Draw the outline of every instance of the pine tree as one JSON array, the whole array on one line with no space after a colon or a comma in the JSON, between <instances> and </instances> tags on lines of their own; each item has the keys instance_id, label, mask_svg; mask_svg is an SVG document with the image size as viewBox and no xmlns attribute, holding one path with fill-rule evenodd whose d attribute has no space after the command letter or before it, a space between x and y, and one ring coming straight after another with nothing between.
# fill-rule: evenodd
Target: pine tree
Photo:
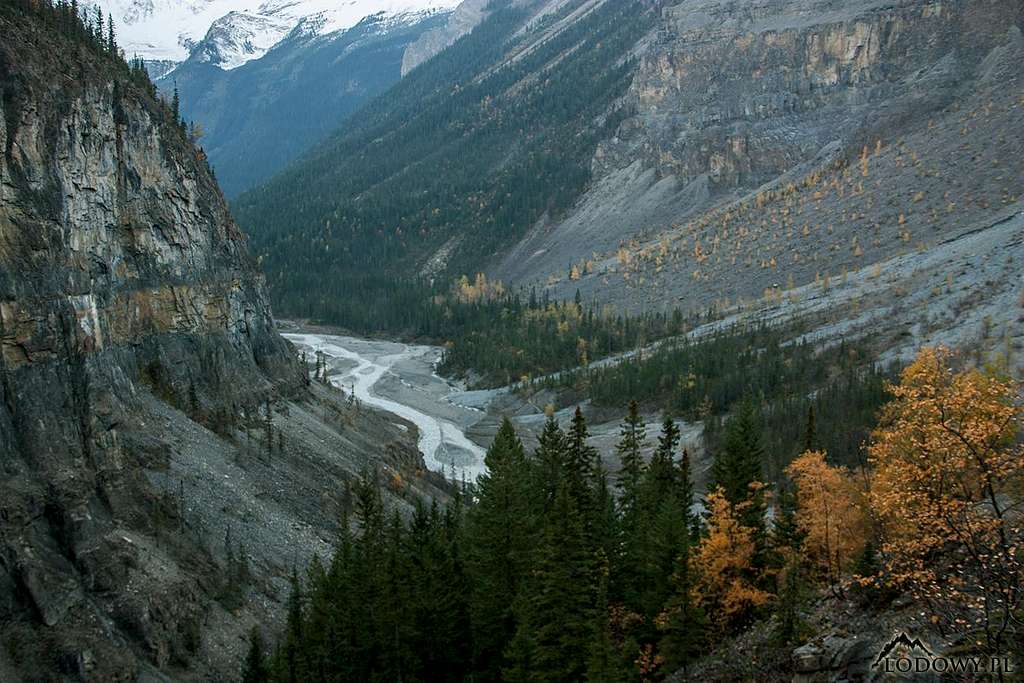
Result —
<instances>
[{"instance_id":1,"label":"pine tree","mask_svg":"<svg viewBox=\"0 0 1024 683\"><path fill-rule=\"evenodd\" d=\"M555 417L550 415L539 438L539 443L531 462L533 473L533 485L535 504L535 513L541 514L550 510L554 502L560 482L563 476L563 463L565 458L566 438Z\"/></svg>"},{"instance_id":2,"label":"pine tree","mask_svg":"<svg viewBox=\"0 0 1024 683\"><path fill-rule=\"evenodd\" d=\"M763 562L766 546L765 517L765 502L763 496L763 463L765 455L761 442L761 427L757 409L753 401L748 398L741 403L737 413L727 424L723 447L715 454L708 490L721 489L727 501L736 507L749 501L749 505L742 505L743 514L742 523L754 530L758 551L758 562Z\"/></svg>"},{"instance_id":3,"label":"pine tree","mask_svg":"<svg viewBox=\"0 0 1024 683\"><path fill-rule=\"evenodd\" d=\"M816 418L813 404L809 404L808 409L807 422L805 431L804 446L804 452L815 451L817 439L816 432Z\"/></svg>"},{"instance_id":4,"label":"pine tree","mask_svg":"<svg viewBox=\"0 0 1024 683\"><path fill-rule=\"evenodd\" d=\"M796 518L798 500L791 481L785 481L779 484L776 500L776 512L772 522L772 542L777 552L789 553L800 554L804 534L797 523Z\"/></svg>"},{"instance_id":5,"label":"pine tree","mask_svg":"<svg viewBox=\"0 0 1024 683\"><path fill-rule=\"evenodd\" d=\"M776 603L775 624L773 635L775 640L782 645L788 646L798 642L802 638L805 625L801 614L806 600L807 592L799 556L791 555L779 575L779 585Z\"/></svg>"},{"instance_id":6,"label":"pine tree","mask_svg":"<svg viewBox=\"0 0 1024 683\"><path fill-rule=\"evenodd\" d=\"M479 680L495 680L500 676L503 650L514 634L515 622L512 606L519 589L520 580L529 566L532 541L529 532L529 474L522 445L510 421L506 417L484 459L488 470L477 482L478 503L470 512L467 522L467 541L469 570L472 582L472 617L475 666Z\"/></svg>"},{"instance_id":7,"label":"pine tree","mask_svg":"<svg viewBox=\"0 0 1024 683\"><path fill-rule=\"evenodd\" d=\"M680 459L677 477L677 496L682 510L686 519L686 524L691 542L696 541L699 535L699 521L693 510L695 500L692 476L692 467L691 458L688 450L684 448Z\"/></svg>"},{"instance_id":8,"label":"pine tree","mask_svg":"<svg viewBox=\"0 0 1024 683\"><path fill-rule=\"evenodd\" d=\"M304 679L305 668L303 660L303 610L304 598L297 571L293 566L290 582L291 590L287 605L287 622L285 635L284 654L288 683L298 683Z\"/></svg>"},{"instance_id":9,"label":"pine tree","mask_svg":"<svg viewBox=\"0 0 1024 683\"><path fill-rule=\"evenodd\" d=\"M244 665L242 675L242 683L266 683L269 675L264 657L264 645L261 632L258 627L254 626L250 634L249 643L249 650Z\"/></svg>"},{"instance_id":10,"label":"pine tree","mask_svg":"<svg viewBox=\"0 0 1024 683\"><path fill-rule=\"evenodd\" d=\"M608 583L611 594L616 596L621 595L623 575L629 570L624 566L623 543L623 535L614 497L608 484L608 474L603 465L598 461L595 477L593 504L589 526L592 546L608 565L610 576Z\"/></svg>"},{"instance_id":11,"label":"pine tree","mask_svg":"<svg viewBox=\"0 0 1024 683\"><path fill-rule=\"evenodd\" d=\"M614 643L610 618L609 589L609 563L606 557L599 553L597 567L598 580L594 614L593 636L587 665L586 676L587 683L616 683L629 677Z\"/></svg>"},{"instance_id":12,"label":"pine tree","mask_svg":"<svg viewBox=\"0 0 1024 683\"><path fill-rule=\"evenodd\" d=\"M171 103L171 108L173 119L176 124L180 125L181 118L180 109L180 97L178 87L175 80Z\"/></svg>"},{"instance_id":13,"label":"pine tree","mask_svg":"<svg viewBox=\"0 0 1024 683\"><path fill-rule=\"evenodd\" d=\"M597 451L588 444L589 432L581 409L577 406L566 439L564 466L564 475L568 494L572 496L580 510L587 510L591 505L591 491L594 481L598 458Z\"/></svg>"},{"instance_id":14,"label":"pine tree","mask_svg":"<svg viewBox=\"0 0 1024 683\"><path fill-rule=\"evenodd\" d=\"M616 449L622 466L616 478L616 485L620 492L620 506L627 534L633 531L639 506L639 493L641 480L645 467L641 451L646 445L646 427L640 415L636 400L630 402L627 415L620 429L621 438Z\"/></svg>"},{"instance_id":15,"label":"pine tree","mask_svg":"<svg viewBox=\"0 0 1024 683\"><path fill-rule=\"evenodd\" d=\"M703 653L707 642L707 631L708 621L703 609L698 605L694 593L694 579L690 559L690 546L686 543L676 560L676 569L672 577L672 594L663 612L659 615L658 625L663 634L659 646L660 652L665 659L666 668L671 671L683 670Z\"/></svg>"},{"instance_id":16,"label":"pine tree","mask_svg":"<svg viewBox=\"0 0 1024 683\"><path fill-rule=\"evenodd\" d=\"M516 682L536 681L545 682L577 681L584 678L595 634L593 608L597 594L593 555L590 550L583 517L569 488L569 482L565 482L560 488L545 530L538 563L528 584L524 586L517 601L517 630L508 650L509 665L504 672L505 680Z\"/></svg>"},{"instance_id":17,"label":"pine tree","mask_svg":"<svg viewBox=\"0 0 1024 683\"><path fill-rule=\"evenodd\" d=\"M749 399L742 402L737 413L726 425L726 432L723 446L715 456L712 466L709 490L718 487L722 489L727 500L734 505L746 500L750 497L750 484L763 480L762 462L764 458L759 421L754 403Z\"/></svg>"},{"instance_id":18,"label":"pine tree","mask_svg":"<svg viewBox=\"0 0 1024 683\"><path fill-rule=\"evenodd\" d=\"M680 553L684 551L690 540L691 527L688 505L685 501L690 484L680 480L682 470L677 469L674 460L674 452L680 441L679 429L671 416L665 416L657 447L643 479L640 496L641 514L637 532L639 547L632 551L637 584L636 605L648 620L646 639L654 639L653 620L662 611L671 592L671 579Z\"/></svg>"},{"instance_id":19,"label":"pine tree","mask_svg":"<svg viewBox=\"0 0 1024 683\"><path fill-rule=\"evenodd\" d=\"M663 420L661 433L658 438L658 445L652 456L648 471L647 497L656 506L658 502L675 493L677 482L677 475L674 464L674 455L680 439L679 429L675 422L670 416L666 415Z\"/></svg>"}]
</instances>

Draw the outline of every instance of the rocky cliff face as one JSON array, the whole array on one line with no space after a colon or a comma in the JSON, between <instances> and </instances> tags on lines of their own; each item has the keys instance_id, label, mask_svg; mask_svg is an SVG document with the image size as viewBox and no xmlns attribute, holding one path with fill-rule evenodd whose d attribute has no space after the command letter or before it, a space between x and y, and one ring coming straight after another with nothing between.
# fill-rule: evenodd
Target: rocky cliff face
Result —
<instances>
[{"instance_id":1,"label":"rocky cliff face","mask_svg":"<svg viewBox=\"0 0 1024 683\"><path fill-rule=\"evenodd\" d=\"M176 680L234 675L244 643L237 635L253 623L274 624L289 563L304 565L312 553L330 554L329 529L337 530L342 478L366 464L365 454L393 440L396 462L415 456L406 436L372 416L345 417L342 400L310 394L294 351L275 331L261 275L203 157L145 85L107 55L62 37L54 28L7 2L0 4L0 358L0 680L54 680L61 675L108 681L167 671ZM220 544L230 527L250 548L242 593L224 603L223 593L236 579L238 548ZM249 429L263 423L268 437L258 446Z\"/></svg>"},{"instance_id":2,"label":"rocky cliff face","mask_svg":"<svg viewBox=\"0 0 1024 683\"><path fill-rule=\"evenodd\" d=\"M627 99L635 114L596 150L592 186L566 218L543 221L493 272L516 283L552 282L555 295L569 297L577 290L630 308L674 306L698 308L762 296L766 289L782 289L863 268L910 249L924 250L1000 217L1020 197L1014 181L1022 177L1020 78L1013 61L1021 59L1020 25L1024 18L1020 2L994 0L985 2L778 0L743 3L714 0L692 0L666 5L658 29L637 47L638 67ZM581 280L570 280L567 262L579 265Z\"/></svg>"},{"instance_id":3,"label":"rocky cliff face","mask_svg":"<svg viewBox=\"0 0 1024 683\"><path fill-rule=\"evenodd\" d=\"M465 0L460 3L442 26L438 26L427 31L405 49L400 74L404 76L415 67L431 58L471 31L487 16L487 10L490 0Z\"/></svg>"}]
</instances>

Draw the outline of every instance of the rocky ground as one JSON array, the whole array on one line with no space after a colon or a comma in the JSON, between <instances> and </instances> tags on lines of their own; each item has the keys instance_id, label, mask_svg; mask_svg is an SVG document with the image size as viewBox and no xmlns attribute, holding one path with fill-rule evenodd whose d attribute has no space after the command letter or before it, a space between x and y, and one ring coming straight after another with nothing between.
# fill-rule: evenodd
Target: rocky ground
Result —
<instances>
[{"instance_id":1,"label":"rocky ground","mask_svg":"<svg viewBox=\"0 0 1024 683\"><path fill-rule=\"evenodd\" d=\"M788 290L829 278L833 283L846 274L934 248L998 220L1021 198L1024 114L1019 65L1024 53L1019 2L949 3L806 0L770 0L739 14L729 2L678 3L665 9L661 29L644 48L628 99L638 111L594 154L594 184L565 217L546 217L488 273L507 282L549 288L554 299L581 296L628 310L726 310L740 302L752 303L774 289Z\"/></svg>"}]
</instances>

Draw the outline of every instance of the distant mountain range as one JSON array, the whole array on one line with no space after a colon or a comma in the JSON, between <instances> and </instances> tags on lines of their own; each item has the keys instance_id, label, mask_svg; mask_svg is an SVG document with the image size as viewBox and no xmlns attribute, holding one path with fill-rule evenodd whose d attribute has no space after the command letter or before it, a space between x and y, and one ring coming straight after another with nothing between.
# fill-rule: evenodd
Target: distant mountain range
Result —
<instances>
[{"instance_id":1,"label":"distant mountain range","mask_svg":"<svg viewBox=\"0 0 1024 683\"><path fill-rule=\"evenodd\" d=\"M156 82L167 95L176 87L180 94L182 116L203 126L204 136L200 141L210 158L224 193L230 197L267 179L324 136L336 130L352 112L399 80L407 47L427 31L444 25L447 14L434 12L405 15L370 15L351 28L324 34L306 21L301 23L261 57L229 70L216 66L222 41L209 38L193 50L192 56Z\"/></svg>"},{"instance_id":2,"label":"distant mountain range","mask_svg":"<svg viewBox=\"0 0 1024 683\"><path fill-rule=\"evenodd\" d=\"M423 15L452 9L459 0L94 0L87 4L97 5L114 18L121 45L129 56L136 54L147 60L181 62L192 57L229 71L260 57L298 28L305 32L326 35L351 28L370 16L411 19L410 15Z\"/></svg>"},{"instance_id":3,"label":"distant mountain range","mask_svg":"<svg viewBox=\"0 0 1024 683\"><path fill-rule=\"evenodd\" d=\"M469 34L421 66L265 186L234 201L233 209L264 259L279 310L354 326L403 328L402 311L426 282L449 283L473 273L566 300L579 296L624 310L722 310L801 286L842 281L852 273L869 274L897 255L920 252L1001 221L1021 197L1009 180L1024 175L1020 89L1024 15L1019 0L995 0L979 11L970 1L936 5L925 1L768 0L741 11L730 0L507 0L482 6L488 16ZM372 318L362 317L360 299L372 298L379 306ZM395 302L395 319L386 322L380 302Z\"/></svg>"}]
</instances>

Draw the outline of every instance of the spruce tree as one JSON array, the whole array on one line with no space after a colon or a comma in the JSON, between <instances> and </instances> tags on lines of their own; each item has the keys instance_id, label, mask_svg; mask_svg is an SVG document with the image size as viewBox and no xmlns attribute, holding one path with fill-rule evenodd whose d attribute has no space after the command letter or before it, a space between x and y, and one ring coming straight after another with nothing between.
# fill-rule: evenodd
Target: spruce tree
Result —
<instances>
[{"instance_id":1,"label":"spruce tree","mask_svg":"<svg viewBox=\"0 0 1024 683\"><path fill-rule=\"evenodd\" d=\"M678 427L670 416L665 416L657 447L643 478L640 496L641 514L637 530L638 546L633 552L634 578L636 588L635 605L647 617L646 637L648 641L654 637L653 627L654 619L663 608L671 591L671 577L679 554L689 542L690 530L688 510L683 502L684 490L679 478L681 474L674 464L674 451L678 447L680 436Z\"/></svg>"},{"instance_id":2,"label":"spruce tree","mask_svg":"<svg viewBox=\"0 0 1024 683\"><path fill-rule=\"evenodd\" d=\"M589 432L581 409L577 406L566 439L564 466L564 476L568 494L572 496L579 510L588 510L591 505L591 491L598 462L598 455L596 450L588 444Z\"/></svg>"},{"instance_id":3,"label":"spruce tree","mask_svg":"<svg viewBox=\"0 0 1024 683\"><path fill-rule=\"evenodd\" d=\"M508 650L509 663L504 672L505 681L549 682L576 681L584 678L595 637L593 610L597 593L594 566L594 555L590 549L583 516L566 481L560 488L545 529L538 563L517 601L517 630Z\"/></svg>"},{"instance_id":4,"label":"spruce tree","mask_svg":"<svg viewBox=\"0 0 1024 683\"><path fill-rule=\"evenodd\" d=\"M756 406L752 400L746 399L741 404L736 415L729 420L722 448L715 454L708 490L721 487L727 500L734 505L751 501L743 518L744 525L754 528L760 537L759 544L763 546L765 505L762 494L750 486L756 482L764 482L762 464L766 455L761 443L761 426Z\"/></svg>"},{"instance_id":5,"label":"spruce tree","mask_svg":"<svg viewBox=\"0 0 1024 683\"><path fill-rule=\"evenodd\" d=\"M298 577L297 569L293 567L292 574L290 580L291 590L287 605L287 618L285 635L284 656L288 683L298 683L304 679L305 673L305 664L303 656L304 645L303 632L303 607L304 599L300 581Z\"/></svg>"},{"instance_id":6,"label":"spruce tree","mask_svg":"<svg viewBox=\"0 0 1024 683\"><path fill-rule=\"evenodd\" d=\"M630 402L627 415L620 429L621 438L616 448L621 467L616 477L616 485L620 492L620 505L627 533L633 530L639 506L639 490L645 466L642 455L642 450L646 445L646 427L640 415L636 400Z\"/></svg>"},{"instance_id":7,"label":"spruce tree","mask_svg":"<svg viewBox=\"0 0 1024 683\"><path fill-rule=\"evenodd\" d=\"M702 655L707 644L707 632L708 620L702 608L697 604L694 588L695 583L690 562L690 549L687 544L677 558L675 572L672 577L672 585L673 591L661 619L663 634L660 643L660 654L664 657L667 670L673 671L681 669L685 672L687 666Z\"/></svg>"},{"instance_id":8,"label":"spruce tree","mask_svg":"<svg viewBox=\"0 0 1024 683\"><path fill-rule=\"evenodd\" d=\"M258 627L254 626L250 634L249 643L249 649L244 663L242 675L242 683L267 683L269 674L264 657L264 645L261 633Z\"/></svg>"},{"instance_id":9,"label":"spruce tree","mask_svg":"<svg viewBox=\"0 0 1024 683\"><path fill-rule=\"evenodd\" d=\"M697 541L699 534L699 520L693 512L694 500L694 489L692 479L692 462L688 450L684 448L680 459L677 478L678 491L677 495L682 509L686 518L686 523L689 533L691 543Z\"/></svg>"},{"instance_id":10,"label":"spruce tree","mask_svg":"<svg viewBox=\"0 0 1024 683\"><path fill-rule=\"evenodd\" d=\"M805 431L804 446L804 452L812 451L816 450L817 437L816 434L816 418L813 404L809 404L808 409L807 422Z\"/></svg>"},{"instance_id":11,"label":"spruce tree","mask_svg":"<svg viewBox=\"0 0 1024 683\"><path fill-rule=\"evenodd\" d=\"M173 90L171 104L171 109L174 122L178 125L180 125L181 118L180 111L180 97L177 85L175 80Z\"/></svg>"},{"instance_id":12,"label":"spruce tree","mask_svg":"<svg viewBox=\"0 0 1024 683\"><path fill-rule=\"evenodd\" d=\"M510 421L506 417L484 459L488 470L477 482L478 504L470 511L467 521L468 566L472 583L472 617L475 668L478 680L498 680L502 665L502 652L514 634L515 620L512 607L519 588L520 579L527 572L533 540L529 533L529 474L522 445Z\"/></svg>"},{"instance_id":13,"label":"spruce tree","mask_svg":"<svg viewBox=\"0 0 1024 683\"><path fill-rule=\"evenodd\" d=\"M608 559L599 552L597 564L597 593L594 608L594 620L592 640L586 672L586 682L591 683L616 683L628 678L626 668L614 642L610 617L609 587L610 581L610 569Z\"/></svg>"},{"instance_id":14,"label":"spruce tree","mask_svg":"<svg viewBox=\"0 0 1024 683\"><path fill-rule=\"evenodd\" d=\"M677 487L677 475L674 463L674 453L679 444L680 436L679 428L671 416L666 415L663 420L657 447L652 455L647 474L646 494L651 504L655 506L666 497L674 494Z\"/></svg>"},{"instance_id":15,"label":"spruce tree","mask_svg":"<svg viewBox=\"0 0 1024 683\"><path fill-rule=\"evenodd\" d=\"M550 510L554 502L563 473L566 443L565 435L554 416L549 416L539 439L539 443L531 462L533 474L533 485L535 514L541 514Z\"/></svg>"}]
</instances>

